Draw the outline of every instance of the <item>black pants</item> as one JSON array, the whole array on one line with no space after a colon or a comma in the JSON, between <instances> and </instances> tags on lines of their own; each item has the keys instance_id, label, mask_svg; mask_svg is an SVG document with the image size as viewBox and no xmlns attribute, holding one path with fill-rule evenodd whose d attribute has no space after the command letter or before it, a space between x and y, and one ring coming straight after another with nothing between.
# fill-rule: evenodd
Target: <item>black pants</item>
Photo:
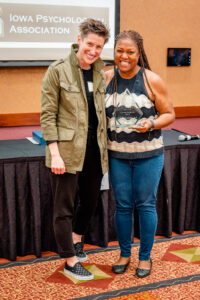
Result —
<instances>
[{"instance_id":1,"label":"black pants","mask_svg":"<svg viewBox=\"0 0 200 300\"><path fill-rule=\"evenodd\" d=\"M54 200L54 228L55 236L60 256L65 258L74 256L75 254L72 237L72 231L78 234L82 235L86 232L97 205L102 177L102 171L99 150L96 140L92 135L88 139L86 152L83 169L82 171L75 174L65 173L62 175L58 175L51 173L51 183ZM79 204L74 214L74 205L77 193L78 191ZM72 220L74 225L72 226Z\"/></svg>"}]
</instances>

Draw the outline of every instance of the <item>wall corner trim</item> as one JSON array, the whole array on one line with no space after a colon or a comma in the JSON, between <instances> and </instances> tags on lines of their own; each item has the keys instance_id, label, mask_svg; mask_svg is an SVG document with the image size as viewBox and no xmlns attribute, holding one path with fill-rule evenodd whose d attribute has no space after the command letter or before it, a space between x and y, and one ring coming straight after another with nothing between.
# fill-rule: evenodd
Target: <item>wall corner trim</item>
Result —
<instances>
[{"instance_id":1,"label":"wall corner trim","mask_svg":"<svg viewBox=\"0 0 200 300\"><path fill-rule=\"evenodd\" d=\"M175 112L176 116L176 118L187 117L200 117L200 106L185 106L181 107L174 107Z\"/></svg>"},{"instance_id":2,"label":"wall corner trim","mask_svg":"<svg viewBox=\"0 0 200 300\"><path fill-rule=\"evenodd\" d=\"M39 111L34 113L18 113L4 114L0 114L0 126L2 127L13 126L40 125L40 115ZM199 117L200 117L200 106L185 106L181 107L174 107L176 118Z\"/></svg>"},{"instance_id":3,"label":"wall corner trim","mask_svg":"<svg viewBox=\"0 0 200 300\"><path fill-rule=\"evenodd\" d=\"M0 126L4 127L9 126L16 126L35 125L40 125L40 114L39 112L37 113L18 113L4 114L0 114Z\"/></svg>"}]
</instances>

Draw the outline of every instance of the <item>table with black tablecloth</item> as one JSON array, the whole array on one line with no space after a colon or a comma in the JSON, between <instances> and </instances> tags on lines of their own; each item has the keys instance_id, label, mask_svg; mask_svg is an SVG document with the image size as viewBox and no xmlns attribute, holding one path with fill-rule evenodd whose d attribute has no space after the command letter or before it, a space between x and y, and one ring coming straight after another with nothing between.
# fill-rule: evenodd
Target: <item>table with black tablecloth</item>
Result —
<instances>
[{"instance_id":1,"label":"table with black tablecloth","mask_svg":"<svg viewBox=\"0 0 200 300\"><path fill-rule=\"evenodd\" d=\"M45 166L45 146L32 144L28 139L21 140L6 140L0 141L0 257L15 260L17 256L23 256L29 254L33 254L40 257L42 251L57 251L54 237L52 220L53 212L53 203L48 170ZM165 161L164 168L159 186L157 198L158 225L157 230L157 235L171 236L172 232L182 233L185 230L193 230L200 231L200 140L195 140L183 142L178 141L179 132L174 130L164 131L163 132L165 151ZM116 235L114 223L114 216L115 204L112 189L101 191L98 206L90 227L84 240L88 243L105 246L111 241L116 240ZM138 236L137 213L135 216L136 220L134 228L135 235Z\"/></svg>"}]
</instances>

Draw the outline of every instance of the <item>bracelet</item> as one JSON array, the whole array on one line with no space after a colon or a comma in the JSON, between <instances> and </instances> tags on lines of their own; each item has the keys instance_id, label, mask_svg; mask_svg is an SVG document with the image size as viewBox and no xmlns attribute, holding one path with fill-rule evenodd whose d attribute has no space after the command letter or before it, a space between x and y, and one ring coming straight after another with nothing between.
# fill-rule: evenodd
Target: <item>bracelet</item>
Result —
<instances>
[{"instance_id":1,"label":"bracelet","mask_svg":"<svg viewBox=\"0 0 200 300\"><path fill-rule=\"evenodd\" d=\"M152 126L151 129L154 129L154 121L150 119L149 121L150 121Z\"/></svg>"}]
</instances>

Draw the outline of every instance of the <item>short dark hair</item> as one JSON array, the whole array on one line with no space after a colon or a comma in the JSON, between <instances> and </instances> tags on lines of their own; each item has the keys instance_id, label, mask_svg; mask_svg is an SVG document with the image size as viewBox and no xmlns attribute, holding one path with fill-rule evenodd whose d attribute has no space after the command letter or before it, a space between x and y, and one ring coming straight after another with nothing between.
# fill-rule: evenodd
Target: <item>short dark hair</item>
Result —
<instances>
[{"instance_id":1,"label":"short dark hair","mask_svg":"<svg viewBox=\"0 0 200 300\"><path fill-rule=\"evenodd\" d=\"M108 40L110 35L109 32L109 30L101 21L90 18L91 19L86 19L85 21L81 23L79 27L81 36L83 38L89 34L89 33L93 33L103 37L105 40L105 44Z\"/></svg>"}]
</instances>

